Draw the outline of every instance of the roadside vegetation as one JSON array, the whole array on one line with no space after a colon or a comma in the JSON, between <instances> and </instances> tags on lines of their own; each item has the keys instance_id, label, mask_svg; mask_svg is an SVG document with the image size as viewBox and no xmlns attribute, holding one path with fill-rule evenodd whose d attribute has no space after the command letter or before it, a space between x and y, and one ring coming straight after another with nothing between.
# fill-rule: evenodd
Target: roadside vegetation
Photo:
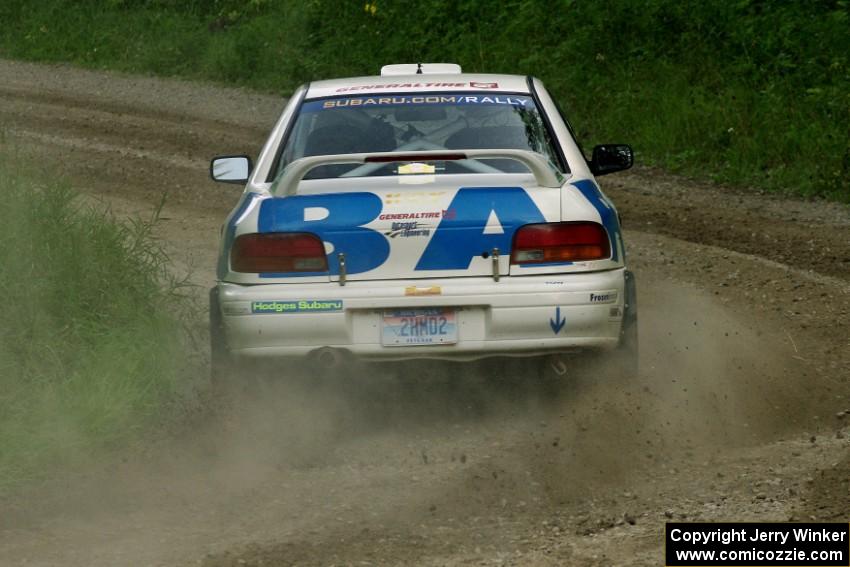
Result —
<instances>
[{"instance_id":1,"label":"roadside vegetation","mask_svg":"<svg viewBox=\"0 0 850 567\"><path fill-rule=\"evenodd\" d=\"M181 295L182 285L167 273L167 258L152 238L150 221L117 222L109 213L82 205L67 184L33 170L25 171L12 156L0 153L0 275L3 303L0 313L0 494L25 482L48 476L59 467L85 461L107 450L126 446L154 424L161 424L188 390L185 333L177 320L190 304Z\"/></svg>"},{"instance_id":2,"label":"roadside vegetation","mask_svg":"<svg viewBox=\"0 0 850 567\"><path fill-rule=\"evenodd\" d=\"M461 63L465 70L533 74L546 81L573 122L586 149L594 143L628 141L635 146L639 161L682 173L774 191L850 201L850 1L720 0L644 0L640 2L591 2L532 0L498 3L469 0L422 0L415 2L380 0L185 0L105 0L101 2L4 0L0 5L0 54L5 57L67 62L88 67L179 76L247 86L284 94L303 81L378 72L380 65L393 62L448 61Z\"/></svg>"}]
</instances>

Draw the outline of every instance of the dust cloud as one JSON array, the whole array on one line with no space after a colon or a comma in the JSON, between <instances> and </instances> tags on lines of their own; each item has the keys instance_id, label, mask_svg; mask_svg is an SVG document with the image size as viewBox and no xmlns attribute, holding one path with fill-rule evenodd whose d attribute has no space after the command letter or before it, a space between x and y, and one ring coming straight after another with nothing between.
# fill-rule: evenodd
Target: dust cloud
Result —
<instances>
[{"instance_id":1,"label":"dust cloud","mask_svg":"<svg viewBox=\"0 0 850 567\"><path fill-rule=\"evenodd\" d=\"M97 550L97 561L84 552L85 564L113 564L130 556L152 561L196 560L199 548L214 555L249 542L311 539L323 533L350 534L360 529L414 529L425 520L448 517L458 525L484 517L509 517L555 507L576 506L590 498L637 491L655 474L691 462L710 463L720 451L781 435L799 393L782 378L793 370L770 335L744 322L710 296L688 285L639 279L641 371L637 380L613 379L603 357L568 358L569 373L561 379L530 380L531 361L507 358L473 365L420 360L386 365L349 364L332 373L279 364L248 367L208 400L208 410L196 416L176 434L148 444L124 460L40 493L41 512L18 513L13 523L20 529L41 525L48 509L50 527L17 540L15 551L24 557L73 525L74 546Z\"/></svg>"}]
</instances>

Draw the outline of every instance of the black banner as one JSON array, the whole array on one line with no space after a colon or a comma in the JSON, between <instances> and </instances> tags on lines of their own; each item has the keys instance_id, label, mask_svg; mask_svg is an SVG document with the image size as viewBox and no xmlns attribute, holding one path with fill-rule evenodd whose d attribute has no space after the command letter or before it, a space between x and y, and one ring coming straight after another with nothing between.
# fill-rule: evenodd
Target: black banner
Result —
<instances>
[{"instance_id":1,"label":"black banner","mask_svg":"<svg viewBox=\"0 0 850 567\"><path fill-rule=\"evenodd\" d=\"M850 566L850 524L842 523L666 523L666 543L665 560L668 567L728 566L745 567L799 566L814 567Z\"/></svg>"}]
</instances>

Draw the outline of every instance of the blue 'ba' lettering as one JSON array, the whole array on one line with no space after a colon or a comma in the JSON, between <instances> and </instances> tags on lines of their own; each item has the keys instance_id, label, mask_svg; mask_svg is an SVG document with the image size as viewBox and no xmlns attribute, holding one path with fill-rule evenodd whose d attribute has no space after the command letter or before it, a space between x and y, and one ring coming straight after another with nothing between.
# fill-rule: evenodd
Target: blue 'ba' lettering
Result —
<instances>
[{"instance_id":1,"label":"blue 'ba' lettering","mask_svg":"<svg viewBox=\"0 0 850 567\"><path fill-rule=\"evenodd\" d=\"M518 186L511 188L479 188L458 190L448 209L456 211L454 218L443 218L418 263L416 267L416 271L425 270L467 269L473 258L496 247L505 252L509 250L515 230L523 224L545 222L545 218L526 191ZM501 221L503 232L495 234L485 234L483 229L492 211Z\"/></svg>"},{"instance_id":2,"label":"blue 'ba' lettering","mask_svg":"<svg viewBox=\"0 0 850 567\"><path fill-rule=\"evenodd\" d=\"M390 246L385 237L378 232L361 227L377 218L383 207L380 197L372 193L360 192L333 194L296 196L266 200L262 203L257 227L260 232L298 231L311 232L334 247L334 253L327 256L331 275L339 275L338 253L343 252L346 256L346 271L350 274L366 272L383 264L389 256ZM328 211L327 218L305 221L305 211L309 208L322 208Z\"/></svg>"},{"instance_id":3,"label":"blue 'ba' lettering","mask_svg":"<svg viewBox=\"0 0 850 567\"><path fill-rule=\"evenodd\" d=\"M299 195L262 201L258 222L258 232L304 231L313 233L334 247L334 253L328 255L329 272L333 275L339 275L338 252L346 253L346 273L355 274L372 270L383 264L390 256L390 246L386 237L380 232L363 227L380 216L383 206L381 198L373 193L358 192L352 193L313 195ZM451 217L443 217L414 269L418 271L467 269L475 257L496 247L505 252L509 251L514 233L518 227L528 223L545 222L545 217L525 190L520 187L496 187L492 188L461 188L455 195L448 208L456 213ZM502 232L489 234L483 231L491 212L496 214L502 227ZM305 220L305 211L312 208L324 209L328 215L316 220Z\"/></svg>"}]
</instances>

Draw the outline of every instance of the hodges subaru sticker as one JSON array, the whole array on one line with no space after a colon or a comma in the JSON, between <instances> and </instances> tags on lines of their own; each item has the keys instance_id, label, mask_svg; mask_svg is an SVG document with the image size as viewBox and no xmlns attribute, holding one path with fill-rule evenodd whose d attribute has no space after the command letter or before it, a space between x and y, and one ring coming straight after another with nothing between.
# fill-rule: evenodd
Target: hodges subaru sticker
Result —
<instances>
[{"instance_id":1,"label":"hodges subaru sticker","mask_svg":"<svg viewBox=\"0 0 850 567\"><path fill-rule=\"evenodd\" d=\"M254 301L251 305L251 311L255 314L269 314L292 313L317 312L334 312L343 310L343 300L292 300L290 301Z\"/></svg>"}]
</instances>

